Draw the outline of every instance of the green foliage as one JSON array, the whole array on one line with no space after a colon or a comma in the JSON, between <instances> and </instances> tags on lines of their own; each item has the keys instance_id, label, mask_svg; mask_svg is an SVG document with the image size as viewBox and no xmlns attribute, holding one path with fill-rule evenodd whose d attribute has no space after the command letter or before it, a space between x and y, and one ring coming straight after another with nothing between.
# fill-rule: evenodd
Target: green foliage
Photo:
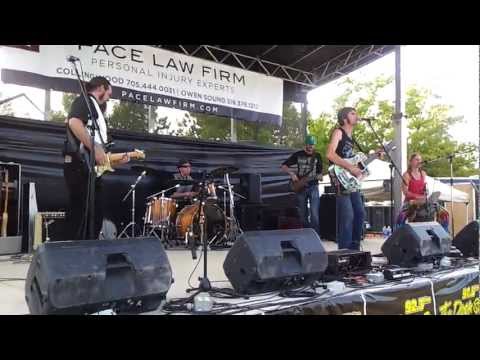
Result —
<instances>
[{"instance_id":1,"label":"green foliage","mask_svg":"<svg viewBox=\"0 0 480 360\"><path fill-rule=\"evenodd\" d=\"M59 122L64 123L69 112L72 104L78 95L77 94L69 93L64 93L62 96L62 100L63 110L59 111L50 111L50 121Z\"/></svg>"},{"instance_id":2,"label":"green foliage","mask_svg":"<svg viewBox=\"0 0 480 360\"><path fill-rule=\"evenodd\" d=\"M446 156L454 152L463 153L468 151L470 153L456 156L453 165L455 176L467 176L478 173L475 165L478 154L478 149L474 144L457 142L449 135L448 131L451 126L464 120L450 116L451 106L440 104L430 104L434 97L430 91L413 87L407 90L406 94L405 115L408 122L409 135L408 140L408 156L414 152L422 154L424 160L430 160ZM351 106L357 109L358 114L362 117L373 117L377 120L371 124L383 143L393 140L393 132L392 117L394 113L394 103L380 98L381 91L389 88L394 80L390 77L379 76L372 81L355 82L348 77L340 86L345 86L345 91L334 102L334 107L331 113L322 113L318 118L309 120L308 127L309 133L316 135L318 143L317 150L323 155L325 154L331 132L336 125L336 111L345 106ZM378 142L369 126L363 122L355 127L354 136L366 152L378 148ZM449 164L447 160L440 160L425 167L430 176L449 176Z\"/></svg>"},{"instance_id":3,"label":"green foliage","mask_svg":"<svg viewBox=\"0 0 480 360\"><path fill-rule=\"evenodd\" d=\"M14 116L14 112L10 102L5 104L1 105L0 106L0 115L7 116ZM3 98L2 94L0 92L0 100L4 99Z\"/></svg>"},{"instance_id":4,"label":"green foliage","mask_svg":"<svg viewBox=\"0 0 480 360\"><path fill-rule=\"evenodd\" d=\"M108 120L109 127L116 129L120 129L141 132L148 132L148 121L149 111L147 105L126 101L121 101L114 105L112 112Z\"/></svg>"},{"instance_id":5,"label":"green foliage","mask_svg":"<svg viewBox=\"0 0 480 360\"><path fill-rule=\"evenodd\" d=\"M285 102L283 108L283 117L282 126L280 127L268 124L235 119L235 127L238 141L246 142L251 142L259 145L278 146L292 148L302 147L303 141L303 135L301 115L292 103ZM220 141L229 141L231 136L231 123L229 118L197 113L191 115L181 123L175 135L186 136L207 140Z\"/></svg>"}]
</instances>

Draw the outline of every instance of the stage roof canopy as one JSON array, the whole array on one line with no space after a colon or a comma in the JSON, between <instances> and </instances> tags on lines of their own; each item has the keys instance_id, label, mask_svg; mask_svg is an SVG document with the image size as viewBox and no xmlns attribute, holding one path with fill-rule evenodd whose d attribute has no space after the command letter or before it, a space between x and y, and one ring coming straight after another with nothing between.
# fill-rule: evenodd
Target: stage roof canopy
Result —
<instances>
[{"instance_id":1,"label":"stage roof canopy","mask_svg":"<svg viewBox=\"0 0 480 360\"><path fill-rule=\"evenodd\" d=\"M161 48L212 61L284 79L284 100L289 101L303 102L308 91L327 83L351 72L389 53L395 49L395 45L153 45Z\"/></svg>"}]
</instances>

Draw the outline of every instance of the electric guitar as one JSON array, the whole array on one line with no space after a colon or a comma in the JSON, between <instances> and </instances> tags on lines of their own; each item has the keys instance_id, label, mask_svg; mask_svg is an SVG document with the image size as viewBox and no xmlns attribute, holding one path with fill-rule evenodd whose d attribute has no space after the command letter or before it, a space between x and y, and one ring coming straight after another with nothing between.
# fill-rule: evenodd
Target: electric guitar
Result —
<instances>
[{"instance_id":1,"label":"electric guitar","mask_svg":"<svg viewBox=\"0 0 480 360\"><path fill-rule=\"evenodd\" d=\"M290 180L290 188L293 192L298 193L302 192L305 188L310 180L309 181L309 177L310 173L315 169L312 169L307 173L296 181Z\"/></svg>"},{"instance_id":2,"label":"electric guitar","mask_svg":"<svg viewBox=\"0 0 480 360\"><path fill-rule=\"evenodd\" d=\"M361 183L370 173L368 169L368 165L374 160L379 157L379 154L377 153L372 154L367 157L364 153L357 153L354 157L342 159L357 167L362 171L362 175L358 178L353 175L347 170L340 166L335 164L330 166L328 169L329 174L332 180L332 184L338 185L341 184L346 191L351 192L357 191L361 188ZM389 152L395 148L393 141L384 146L386 151Z\"/></svg>"},{"instance_id":3,"label":"electric guitar","mask_svg":"<svg viewBox=\"0 0 480 360\"><path fill-rule=\"evenodd\" d=\"M8 169L5 169L5 196L4 207L4 211L2 215L1 236L6 238L7 234L8 216L8 200L9 180Z\"/></svg>"},{"instance_id":4,"label":"electric guitar","mask_svg":"<svg viewBox=\"0 0 480 360\"><path fill-rule=\"evenodd\" d=\"M106 157L106 161L104 165L96 165L95 168L96 176L100 177L106 172L115 172L114 167L118 166L118 165L125 155L129 155L130 159L145 160L145 153L141 150L135 149L133 152L113 153L108 152ZM84 162L85 166L89 169L90 159L90 153L81 143L80 150L80 155Z\"/></svg>"}]
</instances>

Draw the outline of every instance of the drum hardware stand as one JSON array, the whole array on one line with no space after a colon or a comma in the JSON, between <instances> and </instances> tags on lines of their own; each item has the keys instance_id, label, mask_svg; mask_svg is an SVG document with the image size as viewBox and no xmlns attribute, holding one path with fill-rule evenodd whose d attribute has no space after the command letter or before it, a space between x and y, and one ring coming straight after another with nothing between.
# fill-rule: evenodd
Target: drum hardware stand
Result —
<instances>
[{"instance_id":1,"label":"drum hardware stand","mask_svg":"<svg viewBox=\"0 0 480 360\"><path fill-rule=\"evenodd\" d=\"M46 221L45 224L45 242L51 241L50 240L48 232L48 226L55 222L55 221L53 218L52 220Z\"/></svg>"},{"instance_id":2,"label":"drum hardware stand","mask_svg":"<svg viewBox=\"0 0 480 360\"><path fill-rule=\"evenodd\" d=\"M235 202L234 195L239 197L244 200L247 199L243 196L234 192L232 189L233 187L230 182L229 174L227 172L225 175L225 181L227 185L230 203L229 206L229 213L227 218L228 222L228 229L226 229L225 233L222 239L224 239L228 242L230 241L234 241L238 235L243 233L239 225L234 213ZM218 188L224 189L222 186ZM225 208L226 210L226 205Z\"/></svg>"},{"instance_id":3,"label":"drum hardware stand","mask_svg":"<svg viewBox=\"0 0 480 360\"><path fill-rule=\"evenodd\" d=\"M473 148L472 150L463 152L461 153L457 153L455 152L443 157L436 158L428 161L424 161L423 164L428 164L441 160L446 159L449 161L450 167L450 204L451 204L450 213L452 228L451 234L453 238L455 233L454 228L454 221L453 200L453 160L456 155L464 155L473 152Z\"/></svg>"},{"instance_id":4,"label":"drum hardware stand","mask_svg":"<svg viewBox=\"0 0 480 360\"><path fill-rule=\"evenodd\" d=\"M150 199L155 197L160 194L161 194L162 199L163 198L165 193L176 188L180 187L180 184L176 184L176 185L170 188L166 189L154 194L147 197L147 199Z\"/></svg>"},{"instance_id":5,"label":"drum hardware stand","mask_svg":"<svg viewBox=\"0 0 480 360\"><path fill-rule=\"evenodd\" d=\"M135 236L135 229L136 225L135 220L135 199L136 187L141 180L146 174L146 171L143 171L141 175L139 176L134 184L132 184L130 189L122 200L122 202L125 202L129 195L132 194L132 206L131 210L132 218L131 222L128 224L118 236L118 238L120 238L124 235L128 238L127 231L131 226L132 235L131 236L133 239Z\"/></svg>"},{"instance_id":6,"label":"drum hardware stand","mask_svg":"<svg viewBox=\"0 0 480 360\"><path fill-rule=\"evenodd\" d=\"M389 161L390 173L390 217L391 227L394 231L394 211L393 190L393 170L395 170L404 185L407 186L407 184L402 174L390 154L386 149L377 133L373 127L371 123L371 119L364 119L374 135L377 141L380 145L383 150ZM393 151L396 149L395 147L391 150Z\"/></svg>"},{"instance_id":7,"label":"drum hardware stand","mask_svg":"<svg viewBox=\"0 0 480 360\"><path fill-rule=\"evenodd\" d=\"M205 189L200 190L199 198L200 202L199 207L199 211L198 222L200 230L200 240L202 245L203 255L203 277L199 277L199 284L198 288L186 289L186 293L194 292L189 298L190 302L199 294L203 292L223 294L231 296L235 296L236 295L233 289L230 291L222 289L212 287L209 279L208 278L208 259L207 261L208 245L207 240L205 236L205 215L204 211L205 201ZM191 248L192 246L192 257L195 261L196 257L195 242L192 238ZM205 182L203 182L204 187Z\"/></svg>"}]
</instances>

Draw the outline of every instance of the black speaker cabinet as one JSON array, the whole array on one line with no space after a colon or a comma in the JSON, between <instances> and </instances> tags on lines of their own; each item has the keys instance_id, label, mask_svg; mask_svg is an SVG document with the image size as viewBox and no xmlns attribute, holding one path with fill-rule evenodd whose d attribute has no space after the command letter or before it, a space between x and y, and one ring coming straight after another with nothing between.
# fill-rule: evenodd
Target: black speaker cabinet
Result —
<instances>
[{"instance_id":1,"label":"black speaker cabinet","mask_svg":"<svg viewBox=\"0 0 480 360\"><path fill-rule=\"evenodd\" d=\"M319 217L320 227L320 234L322 239L333 241L336 241L336 228L337 224L336 215L336 194L324 194L321 196L320 205Z\"/></svg>"},{"instance_id":2,"label":"black speaker cabinet","mask_svg":"<svg viewBox=\"0 0 480 360\"><path fill-rule=\"evenodd\" d=\"M452 243L451 237L438 222L418 222L416 223L408 223L395 230L391 236L385 241L381 248L384 255L387 257L390 264L405 266L414 266L423 261L428 261L436 257L441 257L445 254L449 253Z\"/></svg>"},{"instance_id":3,"label":"black speaker cabinet","mask_svg":"<svg viewBox=\"0 0 480 360\"><path fill-rule=\"evenodd\" d=\"M473 221L466 226L457 234L453 240L453 245L462 252L463 256L468 257L474 257L479 258L479 221Z\"/></svg>"},{"instance_id":4,"label":"black speaker cabinet","mask_svg":"<svg viewBox=\"0 0 480 360\"><path fill-rule=\"evenodd\" d=\"M236 291L243 294L252 294L284 289L311 284L321 277L327 266L327 255L317 234L313 229L308 228L304 229L298 229L244 232L241 236L237 238L233 246L228 253L223 265L224 270L227 277Z\"/></svg>"},{"instance_id":5,"label":"black speaker cabinet","mask_svg":"<svg viewBox=\"0 0 480 360\"><path fill-rule=\"evenodd\" d=\"M35 252L28 271L25 287L26 301L31 314L89 314L111 308L118 313L138 313L156 310L166 296L172 282L172 271L166 254L160 241L155 238L129 238L131 239L48 242L40 245Z\"/></svg>"},{"instance_id":6,"label":"black speaker cabinet","mask_svg":"<svg viewBox=\"0 0 480 360\"><path fill-rule=\"evenodd\" d=\"M246 202L254 204L258 204L262 203L262 185L261 174L252 173L240 174L240 185L243 195L247 198Z\"/></svg>"}]
</instances>

